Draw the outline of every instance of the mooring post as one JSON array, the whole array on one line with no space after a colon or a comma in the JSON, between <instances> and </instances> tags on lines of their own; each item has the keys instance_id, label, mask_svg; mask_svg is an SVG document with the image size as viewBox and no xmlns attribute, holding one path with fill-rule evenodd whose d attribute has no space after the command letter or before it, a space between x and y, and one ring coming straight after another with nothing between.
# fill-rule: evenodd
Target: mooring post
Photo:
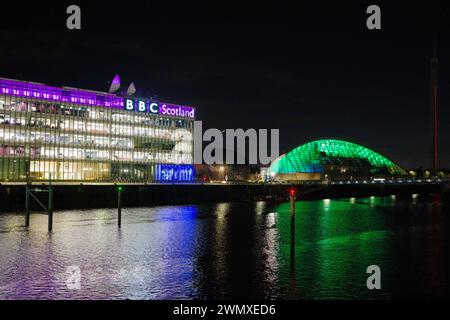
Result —
<instances>
[{"instance_id":1,"label":"mooring post","mask_svg":"<svg viewBox=\"0 0 450 320\"><path fill-rule=\"evenodd\" d=\"M51 173L49 176L48 195L48 207L47 205L48 213L48 231L50 231L52 230L53 220L53 188L51 182Z\"/></svg>"},{"instance_id":2,"label":"mooring post","mask_svg":"<svg viewBox=\"0 0 450 320\"><path fill-rule=\"evenodd\" d=\"M121 220L122 206L121 201L122 187L120 186L118 187L117 188L117 193L118 199L117 197L118 207L118 226L120 229L121 225Z\"/></svg>"},{"instance_id":3,"label":"mooring post","mask_svg":"<svg viewBox=\"0 0 450 320\"><path fill-rule=\"evenodd\" d=\"M290 195L290 199L291 215L291 245L294 245L295 243L295 195Z\"/></svg>"},{"instance_id":4,"label":"mooring post","mask_svg":"<svg viewBox=\"0 0 450 320\"><path fill-rule=\"evenodd\" d=\"M52 230L53 220L53 188L50 184L49 186L48 193L48 231L50 231Z\"/></svg>"},{"instance_id":5,"label":"mooring post","mask_svg":"<svg viewBox=\"0 0 450 320\"><path fill-rule=\"evenodd\" d=\"M291 222L295 221L295 195L290 195L290 199L291 215Z\"/></svg>"},{"instance_id":6,"label":"mooring post","mask_svg":"<svg viewBox=\"0 0 450 320\"><path fill-rule=\"evenodd\" d=\"M26 169L26 174L25 199L25 226L28 227L29 227L30 221L30 178L29 161L28 159L25 163L26 166L25 171Z\"/></svg>"},{"instance_id":7,"label":"mooring post","mask_svg":"<svg viewBox=\"0 0 450 320\"><path fill-rule=\"evenodd\" d=\"M25 226L28 227L29 227L30 221L30 212L29 208L30 196L29 194L30 190L29 184L27 182L25 189L26 194L25 195Z\"/></svg>"},{"instance_id":8,"label":"mooring post","mask_svg":"<svg viewBox=\"0 0 450 320\"><path fill-rule=\"evenodd\" d=\"M289 188L289 194L291 213L291 227L290 225L291 233L291 256L293 256L295 252L295 206L296 194L296 190L295 188L291 188L290 190Z\"/></svg>"}]
</instances>

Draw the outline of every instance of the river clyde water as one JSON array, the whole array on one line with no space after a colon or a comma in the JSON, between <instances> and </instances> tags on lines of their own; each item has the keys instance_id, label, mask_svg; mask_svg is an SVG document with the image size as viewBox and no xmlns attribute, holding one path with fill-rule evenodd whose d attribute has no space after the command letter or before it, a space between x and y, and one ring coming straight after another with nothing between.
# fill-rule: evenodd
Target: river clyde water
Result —
<instances>
[{"instance_id":1,"label":"river clyde water","mask_svg":"<svg viewBox=\"0 0 450 320\"><path fill-rule=\"evenodd\" d=\"M450 298L450 205L437 196L402 196L305 201L296 201L295 244L293 255L291 251L290 208L289 203L243 202L123 209L121 229L117 228L117 211L113 209L101 209L55 212L53 232L47 233L47 215L32 214L30 228L24 228L24 215L13 213L0 215L0 299L375 299ZM381 272L381 290L368 290L366 284L368 265L379 265Z\"/></svg>"}]
</instances>

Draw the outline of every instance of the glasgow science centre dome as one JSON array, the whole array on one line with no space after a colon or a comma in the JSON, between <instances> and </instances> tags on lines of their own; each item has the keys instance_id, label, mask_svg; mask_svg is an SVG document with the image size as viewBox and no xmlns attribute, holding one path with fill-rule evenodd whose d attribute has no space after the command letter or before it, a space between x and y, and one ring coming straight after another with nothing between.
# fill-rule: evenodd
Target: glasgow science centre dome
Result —
<instances>
[{"instance_id":1,"label":"glasgow science centre dome","mask_svg":"<svg viewBox=\"0 0 450 320\"><path fill-rule=\"evenodd\" d=\"M388 178L407 175L407 172L395 163L384 156L368 148L358 144L347 141L334 139L322 139L313 141L303 144L296 148L274 160L268 170L267 175L270 180L281 181L310 180L342 180L365 179Z\"/></svg>"}]
</instances>

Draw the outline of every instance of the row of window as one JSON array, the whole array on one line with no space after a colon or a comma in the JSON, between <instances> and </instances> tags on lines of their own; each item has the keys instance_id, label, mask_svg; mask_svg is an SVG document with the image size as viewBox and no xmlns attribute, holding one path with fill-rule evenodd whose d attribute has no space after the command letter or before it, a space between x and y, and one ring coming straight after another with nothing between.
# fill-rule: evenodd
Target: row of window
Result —
<instances>
[{"instance_id":1,"label":"row of window","mask_svg":"<svg viewBox=\"0 0 450 320\"><path fill-rule=\"evenodd\" d=\"M9 157L20 159L21 158L40 159L38 158L49 159L96 160L118 161L131 162L152 162L183 164L188 164L193 162L192 155L188 153L170 151L150 152L116 150L104 150L94 149L72 148L58 148L45 146L41 147L31 147L28 149L22 145L0 145L0 157L4 158Z\"/></svg>"},{"instance_id":2,"label":"row of window","mask_svg":"<svg viewBox=\"0 0 450 320\"><path fill-rule=\"evenodd\" d=\"M147 181L154 181L156 164L135 164L119 163L97 162L61 161L45 160L47 161L30 161L20 160L0 159L0 181L25 181L28 175L31 180L58 180L99 181L134 181L138 182Z\"/></svg>"},{"instance_id":3,"label":"row of window","mask_svg":"<svg viewBox=\"0 0 450 320\"><path fill-rule=\"evenodd\" d=\"M169 135L164 135L165 139L158 139L154 137L142 136L131 137L125 136L101 136L89 134L77 133L55 132L54 131L48 132L37 130L28 130L19 127L7 128L0 127L0 143L13 143L37 145L50 144L55 147L60 146L95 147L99 147L111 149L148 149L149 151L166 150L171 150L176 149L188 153L193 152L193 138L191 133L185 129L178 129L172 132L168 138L165 138Z\"/></svg>"},{"instance_id":4,"label":"row of window","mask_svg":"<svg viewBox=\"0 0 450 320\"><path fill-rule=\"evenodd\" d=\"M67 106L55 104L21 101L15 101L14 98L3 96L3 99L0 95L0 120L1 118L2 111L6 111L18 113L22 112L25 113L38 114L55 115L83 118L83 120L91 119L96 120L104 120L110 122L114 122L134 124L154 125L163 127L192 128L192 121L183 119L162 118L154 115L146 114L115 109L108 109L97 107L83 107Z\"/></svg>"},{"instance_id":5,"label":"row of window","mask_svg":"<svg viewBox=\"0 0 450 320\"><path fill-rule=\"evenodd\" d=\"M78 131L108 135L120 135L139 136L143 135L152 136L159 136L166 139L175 128L160 128L147 125L148 126L135 126L115 123L87 122L78 120L71 118L43 118L32 116L25 114L5 114L0 112L0 124L4 125L19 126L24 126L32 128L47 129L53 129L71 131Z\"/></svg>"},{"instance_id":6,"label":"row of window","mask_svg":"<svg viewBox=\"0 0 450 320\"><path fill-rule=\"evenodd\" d=\"M110 135L104 135L88 133L76 133L80 130L64 130L63 132L52 130L39 130L28 128L14 127L10 128L0 126L0 141L12 141L38 143L40 142L51 143L73 144L84 145L94 145L108 147L126 147L130 148L137 147L144 147L145 143L149 145L164 142L172 144L179 140L179 131L159 131L161 130L152 131L152 134L138 134L140 130L134 130L135 135L124 135L120 134ZM185 132L185 141L192 141L192 134L186 130Z\"/></svg>"}]
</instances>

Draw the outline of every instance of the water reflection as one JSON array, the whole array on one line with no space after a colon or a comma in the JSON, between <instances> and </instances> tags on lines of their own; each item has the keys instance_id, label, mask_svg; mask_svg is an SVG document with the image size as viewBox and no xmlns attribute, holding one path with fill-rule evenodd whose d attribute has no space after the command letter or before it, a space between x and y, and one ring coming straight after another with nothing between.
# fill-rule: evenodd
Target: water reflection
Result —
<instances>
[{"instance_id":1,"label":"water reflection","mask_svg":"<svg viewBox=\"0 0 450 320\"><path fill-rule=\"evenodd\" d=\"M53 233L47 233L47 219L45 215L33 214L29 231L23 227L23 216L14 214L0 215L0 298L44 299L48 298L103 299L107 298L152 299L225 299L234 298L287 299L368 298L449 297L450 288L448 272L450 264L448 203L439 198L416 195L407 197L397 197L304 201L296 202L295 232L293 251L291 251L291 218L289 202L275 205L264 202L221 203L208 205L123 209L122 228L117 229L117 212L109 209L59 212L55 214ZM374 264L379 265L382 271L382 291L371 291L366 288L367 267ZM66 285L68 266L80 266L82 290L69 290Z\"/></svg>"},{"instance_id":2,"label":"water reflection","mask_svg":"<svg viewBox=\"0 0 450 320\"><path fill-rule=\"evenodd\" d=\"M279 277L281 285L280 291L285 293L286 298L304 298L308 299L325 298L376 298L421 297L420 290L426 287L433 292L433 296L449 296L448 273L442 272L434 278L447 283L436 291L426 273L436 274L438 270L444 270L449 264L449 251L439 250L442 259L436 265L424 266L430 261L417 253L431 245L418 238L417 229L428 234L429 224L422 219L433 216L438 222L437 227L441 230L448 230L447 221L448 217L443 217L436 214L436 210L442 213L442 208L435 207L433 211L416 203L405 203L399 206L395 198L371 198L365 199L327 200L297 203L296 236L296 262L293 266L287 244L290 236L288 231L289 213L289 206L284 203L276 208L280 218L281 239L282 249L279 254L281 265ZM383 273L384 291L369 291L366 287L366 268L373 264L379 265ZM435 235L437 240L442 244L448 245L448 234ZM404 245L405 239L413 243L405 250ZM405 223L414 225L408 230L404 230ZM421 204L427 203L430 199L422 199ZM414 275L410 274L408 270L413 271ZM410 217L406 220L404 214ZM430 252L435 252L435 246Z\"/></svg>"}]
</instances>

